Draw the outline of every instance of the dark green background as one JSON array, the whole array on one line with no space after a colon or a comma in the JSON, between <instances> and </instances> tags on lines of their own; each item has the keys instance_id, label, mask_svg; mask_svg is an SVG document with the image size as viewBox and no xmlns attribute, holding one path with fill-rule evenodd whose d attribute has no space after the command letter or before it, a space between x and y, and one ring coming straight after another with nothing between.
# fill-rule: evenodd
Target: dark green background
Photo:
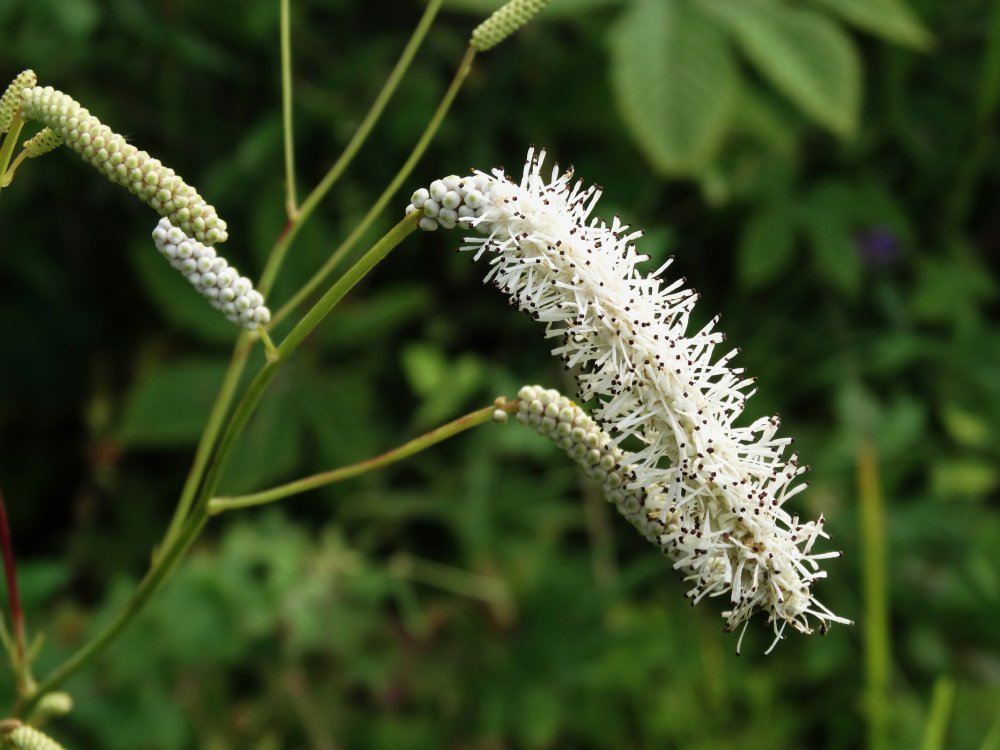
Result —
<instances>
[{"instance_id":1,"label":"dark green background","mask_svg":"<svg viewBox=\"0 0 1000 750\"><path fill-rule=\"evenodd\" d=\"M935 681L957 686L946 748L1000 748L1000 530L997 457L1000 416L1000 330L996 327L1000 170L996 134L1000 63L1000 15L985 1L912 0L935 44L921 53L834 21L861 59L864 87L855 136L841 141L812 122L744 56L737 57L746 100L709 154L681 174L659 173L624 123L612 84L616 29L641 0L553 4L552 12L479 60L437 139L379 227L384 230L401 216L411 190L447 173L504 165L516 174L531 142L606 189L600 210L648 230L640 248L657 259L676 253L673 269L702 293L696 323L722 312L722 327L760 384L746 417L778 411L812 472L810 490L793 501L802 516L826 515L834 547L847 551L817 590L824 603L860 624L822 637L790 637L767 658L765 628L751 626L738 659L713 600L690 609L669 563L630 529L559 452L516 424L488 425L381 473L212 523L189 561L114 650L69 685L78 709L50 729L69 748L534 748L538 747L853 748L865 743L861 521L855 470L863 445L875 446L886 507L891 646L890 747L919 747ZM43 675L123 603L169 518L236 333L152 251L153 213L62 149L22 168L0 202L0 477L11 520L30 629L47 637L35 670ZM230 223L229 259L253 277L284 223L277 1L4 0L0 5L0 80L29 67L186 177ZM412 236L346 300L285 368L238 447L223 489L243 492L370 456L530 382L570 389L537 326L479 283L485 269L454 253L457 233ZM293 1L296 114L300 193L320 179L365 113L420 15L420 2ZM298 239L270 303L279 306L343 238L401 164L434 108L480 15L453 8L444 10L371 141Z\"/></svg>"}]
</instances>

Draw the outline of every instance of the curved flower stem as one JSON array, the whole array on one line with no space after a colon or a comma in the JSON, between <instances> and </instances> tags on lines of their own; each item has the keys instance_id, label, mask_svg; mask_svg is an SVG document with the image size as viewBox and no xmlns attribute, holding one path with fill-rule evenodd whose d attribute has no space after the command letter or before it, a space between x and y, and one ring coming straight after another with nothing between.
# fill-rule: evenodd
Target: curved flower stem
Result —
<instances>
[{"instance_id":1,"label":"curved flower stem","mask_svg":"<svg viewBox=\"0 0 1000 750\"><path fill-rule=\"evenodd\" d=\"M292 97L292 77L289 0L280 0L280 36L281 70L282 104L286 182L286 211L289 219L293 221L297 218L298 210L295 180L295 166Z\"/></svg>"},{"instance_id":2,"label":"curved flower stem","mask_svg":"<svg viewBox=\"0 0 1000 750\"><path fill-rule=\"evenodd\" d=\"M367 230L410 174L436 133L469 72L476 52L473 48L469 46L446 93L407 160L361 221L310 280L273 316L268 328L272 328L289 315L293 310L304 302L324 281Z\"/></svg>"},{"instance_id":3,"label":"curved flower stem","mask_svg":"<svg viewBox=\"0 0 1000 750\"><path fill-rule=\"evenodd\" d=\"M252 334L244 330L237 338L229 366L198 444L193 464L185 482L179 501L165 535L154 558L156 561L160 550L170 549L176 541L187 518L216 441L222 428L224 419L231 405L251 351Z\"/></svg>"},{"instance_id":4,"label":"curved flower stem","mask_svg":"<svg viewBox=\"0 0 1000 750\"><path fill-rule=\"evenodd\" d=\"M269 289L277 274L288 250L302 226L346 169L367 138L409 66L441 5L442 0L431 0L402 54L368 112L342 153L321 181L304 200L294 216L290 214L289 223L276 244L257 288ZM290 126L290 112L286 125Z\"/></svg>"},{"instance_id":5,"label":"curved flower stem","mask_svg":"<svg viewBox=\"0 0 1000 750\"><path fill-rule=\"evenodd\" d=\"M155 561L123 610L91 640L42 680L33 691L19 699L13 708L12 716L23 717L29 714L45 694L52 691L78 672L110 645L144 606L146 602L172 572L205 525L206 516L191 518L169 549Z\"/></svg>"},{"instance_id":6,"label":"curved flower stem","mask_svg":"<svg viewBox=\"0 0 1000 750\"><path fill-rule=\"evenodd\" d=\"M10 183L5 179L12 155L18 141L24 122L18 114L15 114L14 118L9 130L3 138L0 148L0 189Z\"/></svg>"},{"instance_id":7,"label":"curved flower stem","mask_svg":"<svg viewBox=\"0 0 1000 750\"><path fill-rule=\"evenodd\" d=\"M432 430L400 446L377 456L357 463L302 478L264 491L240 496L212 498L208 504L208 513L213 516L227 511L270 503L313 489L355 477L402 460L474 427L490 421L497 408L510 413L517 411L517 400L499 400L495 404L470 413Z\"/></svg>"},{"instance_id":8,"label":"curved flower stem","mask_svg":"<svg viewBox=\"0 0 1000 750\"><path fill-rule=\"evenodd\" d=\"M174 570L207 522L209 500L216 488L230 450L252 415L264 392L288 357L340 299L415 228L419 218L415 215L403 220L378 242L344 274L304 317L277 349L278 357L264 365L251 382L237 405L215 451L203 440L196 458L196 469L204 451L204 480L200 482L191 478L197 473L193 470L185 489L185 498L200 488L188 518L178 526L178 530L168 534L153 560L151 567L124 609L92 639L39 683L37 687L18 701L14 708L14 716L26 716L44 694L53 690L86 666L109 646L141 610L152 595ZM223 393L233 393L241 367L230 369L223 387ZM219 399L209 424L220 423L225 411ZM237 357L241 351L242 341L237 341Z\"/></svg>"},{"instance_id":9,"label":"curved flower stem","mask_svg":"<svg viewBox=\"0 0 1000 750\"><path fill-rule=\"evenodd\" d=\"M0 174L0 187L7 187L12 181L15 175L17 169L20 165L27 157L28 151L23 149L14 160L10 166L6 171L6 173Z\"/></svg>"}]
</instances>

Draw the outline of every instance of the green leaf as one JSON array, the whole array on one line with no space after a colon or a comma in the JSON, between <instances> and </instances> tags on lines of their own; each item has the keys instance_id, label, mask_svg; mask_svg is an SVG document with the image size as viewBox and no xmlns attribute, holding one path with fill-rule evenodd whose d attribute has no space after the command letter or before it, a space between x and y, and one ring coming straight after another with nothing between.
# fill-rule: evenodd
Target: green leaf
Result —
<instances>
[{"instance_id":1,"label":"green leaf","mask_svg":"<svg viewBox=\"0 0 1000 750\"><path fill-rule=\"evenodd\" d=\"M760 73L816 122L843 138L851 136L856 130L861 92L861 63L857 50L843 29L820 13L763 0L699 0L701 6L726 26L739 42L743 52Z\"/></svg>"},{"instance_id":2,"label":"green leaf","mask_svg":"<svg viewBox=\"0 0 1000 750\"><path fill-rule=\"evenodd\" d=\"M654 167L666 174L694 175L714 156L732 120L739 89L739 76L735 59L721 30L695 10L689 1L638 0L633 2L613 30L611 37L611 78L618 105L626 125Z\"/></svg>"},{"instance_id":3,"label":"green leaf","mask_svg":"<svg viewBox=\"0 0 1000 750\"><path fill-rule=\"evenodd\" d=\"M196 442L204 425L227 368L227 363L220 359L188 359L165 365L148 373L134 384L127 398L118 432L118 440L127 447L185 447Z\"/></svg>"},{"instance_id":4,"label":"green leaf","mask_svg":"<svg viewBox=\"0 0 1000 750\"><path fill-rule=\"evenodd\" d=\"M765 208L754 215L747 224L744 230L738 252L740 277L744 285L749 288L757 287L772 281L787 269L793 258L795 246L795 224L793 214L784 205L776 204Z\"/></svg>"},{"instance_id":5,"label":"green leaf","mask_svg":"<svg viewBox=\"0 0 1000 750\"><path fill-rule=\"evenodd\" d=\"M904 0L812 0L810 1L825 8L861 29L877 35L887 40L925 51L931 46L933 38Z\"/></svg>"}]
</instances>

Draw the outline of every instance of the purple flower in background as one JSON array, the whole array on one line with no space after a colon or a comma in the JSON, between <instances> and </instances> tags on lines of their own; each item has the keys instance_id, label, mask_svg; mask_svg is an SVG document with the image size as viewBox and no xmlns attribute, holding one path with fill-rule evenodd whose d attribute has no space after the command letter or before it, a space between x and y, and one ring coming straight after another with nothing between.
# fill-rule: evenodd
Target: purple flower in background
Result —
<instances>
[{"instance_id":1,"label":"purple flower in background","mask_svg":"<svg viewBox=\"0 0 1000 750\"><path fill-rule=\"evenodd\" d=\"M890 265L900 257L900 246L898 238L888 227L881 225L862 230L856 234L856 243L860 257L865 264L871 267L882 267Z\"/></svg>"}]
</instances>

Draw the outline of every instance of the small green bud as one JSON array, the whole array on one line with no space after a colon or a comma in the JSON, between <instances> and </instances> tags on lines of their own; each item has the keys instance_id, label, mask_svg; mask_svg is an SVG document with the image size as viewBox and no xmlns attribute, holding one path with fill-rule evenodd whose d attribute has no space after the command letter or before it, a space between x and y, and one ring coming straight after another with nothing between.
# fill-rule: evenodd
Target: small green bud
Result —
<instances>
[{"instance_id":1,"label":"small green bud","mask_svg":"<svg viewBox=\"0 0 1000 750\"><path fill-rule=\"evenodd\" d=\"M485 51L497 45L527 23L547 4L549 0L511 0L496 11L473 31L470 43L477 51Z\"/></svg>"},{"instance_id":2,"label":"small green bud","mask_svg":"<svg viewBox=\"0 0 1000 750\"><path fill-rule=\"evenodd\" d=\"M12 124L15 115L21 104L22 90L35 86L37 79L36 75L31 69L21 72L9 85L0 98L0 134L7 132Z\"/></svg>"},{"instance_id":3,"label":"small green bud","mask_svg":"<svg viewBox=\"0 0 1000 750\"><path fill-rule=\"evenodd\" d=\"M68 692L58 691L45 694L38 703L33 714L47 718L49 717L62 716L70 713L73 708L73 701L72 697Z\"/></svg>"},{"instance_id":4,"label":"small green bud","mask_svg":"<svg viewBox=\"0 0 1000 750\"><path fill-rule=\"evenodd\" d=\"M54 132L51 128L46 127L30 139L23 144L28 159L40 156L53 150L64 143L64 139Z\"/></svg>"},{"instance_id":5,"label":"small green bud","mask_svg":"<svg viewBox=\"0 0 1000 750\"><path fill-rule=\"evenodd\" d=\"M8 744L15 750L64 750L63 746L45 734L30 726L23 724L11 732L6 739Z\"/></svg>"}]
</instances>

